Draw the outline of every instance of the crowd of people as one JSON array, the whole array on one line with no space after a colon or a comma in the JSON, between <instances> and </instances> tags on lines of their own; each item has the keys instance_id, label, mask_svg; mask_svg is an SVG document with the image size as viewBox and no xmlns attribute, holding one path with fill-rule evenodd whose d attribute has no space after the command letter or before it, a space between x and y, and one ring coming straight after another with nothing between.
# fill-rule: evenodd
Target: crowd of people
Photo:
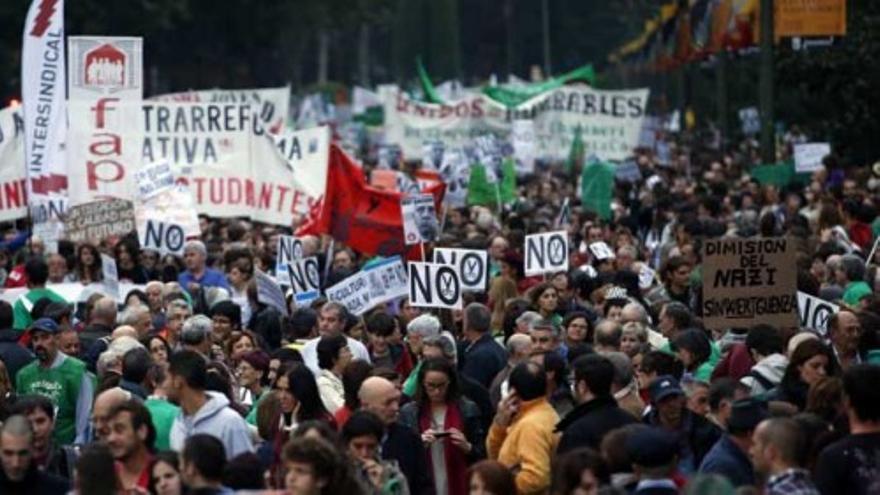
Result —
<instances>
[{"instance_id":1,"label":"crowd of people","mask_svg":"<svg viewBox=\"0 0 880 495\"><path fill-rule=\"evenodd\" d=\"M104 495L122 493L173 495L274 489L292 494L588 494L765 493L771 495L878 494L880 489L880 278L872 246L880 231L876 207L880 182L865 169L841 167L832 159L806 183L768 186L748 177L749 150L726 153L674 148L665 164L646 151L636 158L644 181L616 183L609 220L580 207L575 181L558 167L539 166L537 173L521 179L517 201L498 212L484 207L448 208L436 246L487 250L492 278L485 292L465 292L461 311L414 308L405 297L354 316L343 304L321 298L298 308L289 293L287 313L263 299L255 281L256 270L274 274L278 236L293 231L236 219L201 218L202 238L187 241L182 259L139 249L135 235L76 245L63 241L50 251L41 240L9 227L0 250L0 283L19 290L13 300L0 301L0 493ZM702 321L701 247L705 240L727 236L784 236L797 246L797 290L840 305L823 331L802 327L705 328ZM523 275L524 234L567 228L571 248L570 271L529 278ZM355 273L372 258L326 238L303 237L303 256L317 256L326 288ZM118 300L103 289L100 252L114 256L120 280L136 286ZM66 300L53 285L78 282L88 289L76 300ZM613 255L599 257L589 246L602 242ZM565 198L571 199L571 215L558 215Z\"/></svg>"}]
</instances>

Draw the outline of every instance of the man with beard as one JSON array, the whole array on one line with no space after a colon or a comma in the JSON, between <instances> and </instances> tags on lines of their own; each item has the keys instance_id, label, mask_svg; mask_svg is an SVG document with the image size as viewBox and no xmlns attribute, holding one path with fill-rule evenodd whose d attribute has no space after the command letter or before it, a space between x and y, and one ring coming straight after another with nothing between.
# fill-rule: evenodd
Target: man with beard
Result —
<instances>
[{"instance_id":1,"label":"man with beard","mask_svg":"<svg viewBox=\"0 0 880 495\"><path fill-rule=\"evenodd\" d=\"M17 414L7 419L0 430L0 479L0 493L8 494L25 493L33 495L52 495L60 493L66 493L69 485L65 480L40 471L33 461L32 455L33 445L33 434L28 419Z\"/></svg>"},{"instance_id":2,"label":"man with beard","mask_svg":"<svg viewBox=\"0 0 880 495\"><path fill-rule=\"evenodd\" d=\"M110 414L110 430L106 443L114 457L121 467L118 471L123 490L129 491L138 489L147 490L150 479L150 467L156 434L149 411L139 400L131 399L113 408Z\"/></svg>"},{"instance_id":3,"label":"man with beard","mask_svg":"<svg viewBox=\"0 0 880 495\"><path fill-rule=\"evenodd\" d=\"M48 318L39 318L29 329L35 354L38 359L20 370L16 378L16 390L19 395L39 394L49 398L57 409L53 439L61 445L68 445L76 440L81 444L88 428L95 383L93 375L87 372L85 363L59 351L57 339L59 328L55 322Z\"/></svg>"}]
</instances>

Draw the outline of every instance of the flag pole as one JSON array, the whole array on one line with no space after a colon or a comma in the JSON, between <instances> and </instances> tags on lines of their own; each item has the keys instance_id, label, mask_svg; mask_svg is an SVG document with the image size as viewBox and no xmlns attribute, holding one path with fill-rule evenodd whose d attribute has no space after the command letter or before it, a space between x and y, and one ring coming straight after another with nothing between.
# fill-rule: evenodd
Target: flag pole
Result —
<instances>
[{"instance_id":1,"label":"flag pole","mask_svg":"<svg viewBox=\"0 0 880 495\"><path fill-rule=\"evenodd\" d=\"M422 262L427 262L426 257L424 243L425 242L421 242L419 243L420 247Z\"/></svg>"}]
</instances>

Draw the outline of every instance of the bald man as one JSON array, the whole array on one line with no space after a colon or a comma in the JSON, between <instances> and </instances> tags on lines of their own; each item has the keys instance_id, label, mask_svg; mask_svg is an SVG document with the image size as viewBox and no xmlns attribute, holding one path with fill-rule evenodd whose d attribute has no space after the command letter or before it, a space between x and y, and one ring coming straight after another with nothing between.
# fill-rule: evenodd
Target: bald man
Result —
<instances>
[{"instance_id":1,"label":"bald man","mask_svg":"<svg viewBox=\"0 0 880 495\"><path fill-rule=\"evenodd\" d=\"M430 493L433 487L424 455L412 455L416 452L422 452L424 448L420 436L411 429L397 422L399 414L401 393L389 380L379 377L370 377L363 382L358 394L362 409L372 412L380 418L386 427L386 433L381 447L382 459L397 461L402 472L407 478L411 493Z\"/></svg>"},{"instance_id":2,"label":"bald man","mask_svg":"<svg viewBox=\"0 0 880 495\"><path fill-rule=\"evenodd\" d=\"M105 441L110 432L110 428L109 424L111 411L121 404L132 398L132 394L118 387L114 387L102 392L96 397L92 411L92 432L93 441L100 442Z\"/></svg>"},{"instance_id":3,"label":"bald man","mask_svg":"<svg viewBox=\"0 0 880 495\"><path fill-rule=\"evenodd\" d=\"M111 342L117 340L122 337L130 337L135 339L139 339L139 334L137 330L133 327L129 325L121 325L114 330L111 334Z\"/></svg>"}]
</instances>

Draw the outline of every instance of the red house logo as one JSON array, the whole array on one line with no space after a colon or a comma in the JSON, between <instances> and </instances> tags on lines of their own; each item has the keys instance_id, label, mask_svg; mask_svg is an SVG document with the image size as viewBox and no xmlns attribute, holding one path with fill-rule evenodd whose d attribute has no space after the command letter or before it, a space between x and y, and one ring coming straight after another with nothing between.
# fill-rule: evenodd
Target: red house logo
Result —
<instances>
[{"instance_id":1,"label":"red house logo","mask_svg":"<svg viewBox=\"0 0 880 495\"><path fill-rule=\"evenodd\" d=\"M85 58L84 75L85 86L121 87L125 85L126 63L126 53L109 44L105 44L87 53Z\"/></svg>"}]
</instances>

